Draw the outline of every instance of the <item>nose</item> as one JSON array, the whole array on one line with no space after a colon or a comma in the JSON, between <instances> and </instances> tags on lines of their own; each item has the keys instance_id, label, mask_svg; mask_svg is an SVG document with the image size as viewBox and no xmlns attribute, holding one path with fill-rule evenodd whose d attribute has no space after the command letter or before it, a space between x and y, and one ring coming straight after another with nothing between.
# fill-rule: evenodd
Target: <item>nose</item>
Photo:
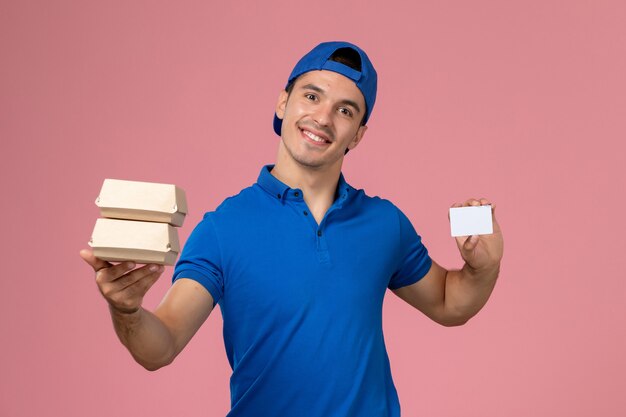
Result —
<instances>
[{"instance_id":1,"label":"nose","mask_svg":"<svg viewBox=\"0 0 626 417\"><path fill-rule=\"evenodd\" d=\"M317 106L315 113L312 115L314 120L318 125L323 126L330 126L332 119L332 110L331 106L326 104L322 104Z\"/></svg>"}]
</instances>

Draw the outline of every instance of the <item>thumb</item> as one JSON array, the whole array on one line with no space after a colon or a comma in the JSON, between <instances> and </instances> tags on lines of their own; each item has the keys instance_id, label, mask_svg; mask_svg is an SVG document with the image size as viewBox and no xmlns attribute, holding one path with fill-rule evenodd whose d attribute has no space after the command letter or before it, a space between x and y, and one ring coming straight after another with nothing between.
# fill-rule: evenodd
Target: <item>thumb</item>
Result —
<instances>
[{"instance_id":1,"label":"thumb","mask_svg":"<svg viewBox=\"0 0 626 417\"><path fill-rule=\"evenodd\" d=\"M93 268L95 272L99 271L100 269L107 268L114 265L106 261L100 259L93 255L93 251L88 249L82 249L79 253L82 259L86 262Z\"/></svg>"},{"instance_id":2,"label":"thumb","mask_svg":"<svg viewBox=\"0 0 626 417\"><path fill-rule=\"evenodd\" d=\"M472 251L476 246L479 240L477 235L472 235L467 238L463 244L463 250L466 251Z\"/></svg>"}]
</instances>

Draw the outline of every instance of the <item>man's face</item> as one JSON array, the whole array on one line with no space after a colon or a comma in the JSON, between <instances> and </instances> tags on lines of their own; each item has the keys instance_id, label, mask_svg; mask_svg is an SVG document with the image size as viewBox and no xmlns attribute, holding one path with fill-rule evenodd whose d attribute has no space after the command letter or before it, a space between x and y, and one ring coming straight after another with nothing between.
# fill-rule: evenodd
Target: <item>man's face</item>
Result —
<instances>
[{"instance_id":1,"label":"man's face","mask_svg":"<svg viewBox=\"0 0 626 417\"><path fill-rule=\"evenodd\" d=\"M277 116L282 119L282 141L290 157L300 164L310 168L322 168L329 167L337 163L341 164L346 148L351 149L357 146L366 130L366 126L359 125L365 113L365 102L362 94L354 82L346 77L335 72L322 70L323 71L311 71L300 76L295 82L290 94L284 91L280 94L276 109Z\"/></svg>"}]
</instances>

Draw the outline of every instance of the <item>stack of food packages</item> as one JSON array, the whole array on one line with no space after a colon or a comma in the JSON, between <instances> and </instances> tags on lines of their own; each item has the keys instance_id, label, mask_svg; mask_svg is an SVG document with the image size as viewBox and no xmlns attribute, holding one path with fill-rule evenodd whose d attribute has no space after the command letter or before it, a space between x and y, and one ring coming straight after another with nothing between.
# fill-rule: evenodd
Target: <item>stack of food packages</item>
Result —
<instances>
[{"instance_id":1,"label":"stack of food packages","mask_svg":"<svg viewBox=\"0 0 626 417\"><path fill-rule=\"evenodd\" d=\"M166 265L174 265L180 251L177 227L182 226L187 210L185 191L175 185L111 179L105 179L96 203L103 218L97 219L89 244L92 248L95 256L106 261L133 261L139 264L152 263Z\"/></svg>"}]
</instances>

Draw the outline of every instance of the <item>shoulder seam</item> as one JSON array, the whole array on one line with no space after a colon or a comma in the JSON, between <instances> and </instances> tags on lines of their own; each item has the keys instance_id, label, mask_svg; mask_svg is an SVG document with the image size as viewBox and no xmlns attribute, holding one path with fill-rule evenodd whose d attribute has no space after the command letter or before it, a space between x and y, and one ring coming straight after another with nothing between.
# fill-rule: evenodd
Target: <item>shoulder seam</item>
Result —
<instances>
[{"instance_id":1,"label":"shoulder seam","mask_svg":"<svg viewBox=\"0 0 626 417\"><path fill-rule=\"evenodd\" d=\"M217 244L218 248L220 261L219 265L221 265L222 269L221 274L222 272L222 282L223 282L222 286L224 287L225 274L224 271L225 268L223 254L217 228L212 217L208 212L206 216L208 219L215 234Z\"/></svg>"}]
</instances>

